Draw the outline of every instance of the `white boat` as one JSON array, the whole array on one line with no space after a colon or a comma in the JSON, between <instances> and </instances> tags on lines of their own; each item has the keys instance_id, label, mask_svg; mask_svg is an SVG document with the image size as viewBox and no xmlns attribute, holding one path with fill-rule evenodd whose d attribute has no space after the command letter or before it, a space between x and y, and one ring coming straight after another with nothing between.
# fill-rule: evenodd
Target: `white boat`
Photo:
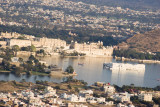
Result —
<instances>
[{"instance_id":1,"label":"white boat","mask_svg":"<svg viewBox=\"0 0 160 107\"><path fill-rule=\"evenodd\" d=\"M136 64L122 63L103 63L103 68L105 68L109 69L113 71L114 70L122 70L126 71L133 70L138 71L143 70L144 72L145 68L145 64Z\"/></svg>"}]
</instances>

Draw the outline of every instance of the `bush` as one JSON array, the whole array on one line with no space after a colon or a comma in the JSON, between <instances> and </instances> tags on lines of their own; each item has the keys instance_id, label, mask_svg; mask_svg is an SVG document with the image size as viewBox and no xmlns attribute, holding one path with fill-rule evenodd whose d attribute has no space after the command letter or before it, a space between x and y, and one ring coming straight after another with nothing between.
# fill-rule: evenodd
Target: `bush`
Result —
<instances>
[{"instance_id":1,"label":"bush","mask_svg":"<svg viewBox=\"0 0 160 107\"><path fill-rule=\"evenodd\" d=\"M72 66L68 66L66 70L64 71L71 74L73 74L74 70Z\"/></svg>"}]
</instances>

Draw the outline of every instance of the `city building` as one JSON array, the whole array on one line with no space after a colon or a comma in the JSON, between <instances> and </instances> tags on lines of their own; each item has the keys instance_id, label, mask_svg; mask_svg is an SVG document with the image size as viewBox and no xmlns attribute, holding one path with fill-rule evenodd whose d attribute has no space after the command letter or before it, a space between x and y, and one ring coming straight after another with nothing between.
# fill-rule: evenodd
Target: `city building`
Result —
<instances>
[{"instance_id":1,"label":"city building","mask_svg":"<svg viewBox=\"0 0 160 107\"><path fill-rule=\"evenodd\" d=\"M36 39L32 40L32 46L33 44L36 48L40 48L45 50L45 51L50 53L56 51L56 49L64 49L66 46L66 41L58 39L44 38L34 38Z\"/></svg>"},{"instance_id":2,"label":"city building","mask_svg":"<svg viewBox=\"0 0 160 107\"><path fill-rule=\"evenodd\" d=\"M105 93L112 94L116 91L115 90L114 86L108 85L109 84L105 85L104 84L103 88L105 92Z\"/></svg>"},{"instance_id":3,"label":"city building","mask_svg":"<svg viewBox=\"0 0 160 107\"><path fill-rule=\"evenodd\" d=\"M113 51L113 47L105 47L103 46L103 42L98 41L98 43L84 43L82 44L75 42L72 41L71 46L69 46L79 53L83 53L87 55L88 56L93 56L91 55L96 56L108 56L108 57L112 56Z\"/></svg>"},{"instance_id":4,"label":"city building","mask_svg":"<svg viewBox=\"0 0 160 107\"><path fill-rule=\"evenodd\" d=\"M142 101L152 101L152 95L153 94L143 93L138 95L138 99Z\"/></svg>"},{"instance_id":5,"label":"city building","mask_svg":"<svg viewBox=\"0 0 160 107\"><path fill-rule=\"evenodd\" d=\"M31 41L30 40L26 40L16 39L11 39L8 41L8 45L11 47L15 45L18 45L20 47L24 47L31 46Z\"/></svg>"}]
</instances>

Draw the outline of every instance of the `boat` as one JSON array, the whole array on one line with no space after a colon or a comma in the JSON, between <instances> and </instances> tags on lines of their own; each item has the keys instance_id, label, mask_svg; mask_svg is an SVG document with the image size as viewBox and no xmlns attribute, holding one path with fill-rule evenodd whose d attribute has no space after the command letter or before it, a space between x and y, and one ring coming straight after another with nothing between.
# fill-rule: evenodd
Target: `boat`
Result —
<instances>
[{"instance_id":1,"label":"boat","mask_svg":"<svg viewBox=\"0 0 160 107\"><path fill-rule=\"evenodd\" d=\"M112 63L103 63L103 68L110 69L112 67Z\"/></svg>"},{"instance_id":2,"label":"boat","mask_svg":"<svg viewBox=\"0 0 160 107\"><path fill-rule=\"evenodd\" d=\"M122 63L103 63L103 68L105 68L113 71L114 70L118 70L131 71L131 70L138 71L143 70L144 72L145 68L145 64L136 64Z\"/></svg>"},{"instance_id":3,"label":"boat","mask_svg":"<svg viewBox=\"0 0 160 107\"><path fill-rule=\"evenodd\" d=\"M83 63L79 63L77 64L83 66L85 64Z\"/></svg>"}]
</instances>

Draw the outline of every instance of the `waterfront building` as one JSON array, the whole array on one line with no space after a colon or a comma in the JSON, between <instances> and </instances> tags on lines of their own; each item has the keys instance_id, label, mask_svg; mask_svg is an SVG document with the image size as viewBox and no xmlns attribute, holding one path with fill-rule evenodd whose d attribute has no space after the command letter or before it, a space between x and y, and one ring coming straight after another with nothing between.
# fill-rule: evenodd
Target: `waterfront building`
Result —
<instances>
[{"instance_id":1,"label":"waterfront building","mask_svg":"<svg viewBox=\"0 0 160 107\"><path fill-rule=\"evenodd\" d=\"M45 50L45 51L50 53L55 51L57 49L62 49L66 47L66 41L58 39L44 38L45 37L41 38L36 38L33 40L32 41L32 45L33 45L37 48L41 48Z\"/></svg>"},{"instance_id":2,"label":"waterfront building","mask_svg":"<svg viewBox=\"0 0 160 107\"><path fill-rule=\"evenodd\" d=\"M89 56L93 55L94 57L94 55L97 56L95 55L100 56L108 56L108 57L112 56L113 51L113 47L105 47L103 46L103 42L101 41L102 42L98 41L97 43L82 43L82 44L75 42L72 41L71 46L69 46L79 53L83 53Z\"/></svg>"}]
</instances>

